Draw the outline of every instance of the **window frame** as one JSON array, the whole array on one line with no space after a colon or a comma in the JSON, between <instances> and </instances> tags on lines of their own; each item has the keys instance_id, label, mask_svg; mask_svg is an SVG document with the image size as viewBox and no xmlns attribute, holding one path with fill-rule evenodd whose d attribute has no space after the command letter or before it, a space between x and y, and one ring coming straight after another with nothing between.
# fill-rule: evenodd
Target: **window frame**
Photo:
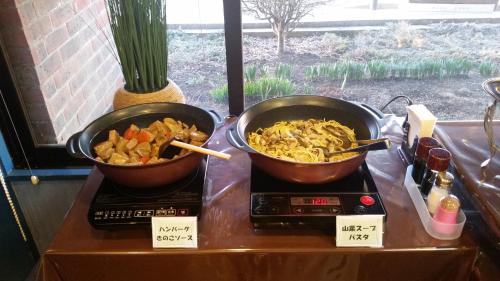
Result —
<instances>
[{"instance_id":1,"label":"window frame","mask_svg":"<svg viewBox=\"0 0 500 281\"><path fill-rule=\"evenodd\" d=\"M16 87L11 66L6 55L5 50L0 39L0 86L0 132L3 136L14 169L54 169L92 166L92 161L85 159L77 159L72 157L67 153L64 144L38 144L34 139L27 117L27 111ZM229 114L238 116L244 109L243 82L242 35L241 0L223 0L227 74Z\"/></svg>"}]
</instances>

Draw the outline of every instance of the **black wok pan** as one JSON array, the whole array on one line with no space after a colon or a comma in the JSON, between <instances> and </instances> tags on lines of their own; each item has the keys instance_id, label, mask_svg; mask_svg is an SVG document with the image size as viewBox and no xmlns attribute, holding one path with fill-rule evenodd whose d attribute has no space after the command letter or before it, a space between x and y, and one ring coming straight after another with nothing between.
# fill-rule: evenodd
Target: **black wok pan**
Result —
<instances>
[{"instance_id":1,"label":"black wok pan","mask_svg":"<svg viewBox=\"0 0 500 281\"><path fill-rule=\"evenodd\" d=\"M258 129L272 126L276 121L307 119L312 118L318 119L335 120L342 124L354 129L357 139L376 139L380 137L380 132L383 116L381 112L366 105L333 98L318 96L287 96L264 101L249 108L239 116L238 120L227 129L226 135L229 142L238 149L248 152L253 164L274 177L291 182L310 184L324 183L336 180L352 173L362 164L366 157L367 150L356 156L337 162L311 163L301 163L278 159L256 151L250 147L247 141L248 134Z\"/></svg>"},{"instance_id":2,"label":"black wok pan","mask_svg":"<svg viewBox=\"0 0 500 281\"><path fill-rule=\"evenodd\" d=\"M109 113L95 120L84 129L70 137L66 144L67 152L75 158L87 158L93 161L98 169L108 178L117 183L135 188L152 188L174 182L187 176L197 168L204 156L198 153L190 152L182 156L170 161L153 164L130 166L109 164L96 161L93 147L97 144L108 139L108 130L116 129L121 135L132 123L140 127L146 127L153 122L168 117L181 121L190 126L195 124L198 129L208 134L209 138L202 146L206 146L217 126L223 119L213 111L206 111L200 108L185 104L171 103L151 103L132 106Z\"/></svg>"}]
</instances>

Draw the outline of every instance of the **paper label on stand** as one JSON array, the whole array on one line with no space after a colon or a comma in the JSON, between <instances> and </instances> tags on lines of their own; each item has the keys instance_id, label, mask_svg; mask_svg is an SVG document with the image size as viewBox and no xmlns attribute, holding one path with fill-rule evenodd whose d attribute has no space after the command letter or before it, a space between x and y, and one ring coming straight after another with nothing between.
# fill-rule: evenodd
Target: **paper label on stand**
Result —
<instances>
[{"instance_id":1,"label":"paper label on stand","mask_svg":"<svg viewBox=\"0 0 500 281\"><path fill-rule=\"evenodd\" d=\"M152 234L153 248L197 248L197 217L152 217L151 223L152 227Z\"/></svg>"},{"instance_id":2,"label":"paper label on stand","mask_svg":"<svg viewBox=\"0 0 500 281\"><path fill-rule=\"evenodd\" d=\"M383 215L348 215L344 216L336 216L336 243L337 247L383 247Z\"/></svg>"}]
</instances>

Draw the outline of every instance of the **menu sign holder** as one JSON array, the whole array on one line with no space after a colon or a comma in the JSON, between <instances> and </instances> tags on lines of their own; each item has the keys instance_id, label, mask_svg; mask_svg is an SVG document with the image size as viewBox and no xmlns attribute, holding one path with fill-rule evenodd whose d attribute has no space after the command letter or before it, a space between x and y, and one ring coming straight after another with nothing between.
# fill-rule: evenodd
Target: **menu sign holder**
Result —
<instances>
[{"instance_id":1,"label":"menu sign holder","mask_svg":"<svg viewBox=\"0 0 500 281\"><path fill-rule=\"evenodd\" d=\"M383 247L383 225L384 215L341 215L336 217L336 247Z\"/></svg>"},{"instance_id":2,"label":"menu sign holder","mask_svg":"<svg viewBox=\"0 0 500 281\"><path fill-rule=\"evenodd\" d=\"M152 217L151 221L152 231L152 238L153 248L198 248L197 241L198 241L197 232L197 217Z\"/></svg>"}]
</instances>

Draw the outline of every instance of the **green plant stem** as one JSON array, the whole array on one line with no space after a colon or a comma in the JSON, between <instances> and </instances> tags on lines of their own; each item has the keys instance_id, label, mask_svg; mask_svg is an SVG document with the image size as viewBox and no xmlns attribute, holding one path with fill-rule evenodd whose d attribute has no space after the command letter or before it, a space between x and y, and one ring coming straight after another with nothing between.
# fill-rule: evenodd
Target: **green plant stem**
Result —
<instances>
[{"instance_id":1,"label":"green plant stem","mask_svg":"<svg viewBox=\"0 0 500 281\"><path fill-rule=\"evenodd\" d=\"M168 58L167 32L166 11L166 0L106 0L108 17L125 81L125 88L129 91L139 93L144 93L157 91L167 86L168 80L167 76Z\"/></svg>"}]
</instances>

